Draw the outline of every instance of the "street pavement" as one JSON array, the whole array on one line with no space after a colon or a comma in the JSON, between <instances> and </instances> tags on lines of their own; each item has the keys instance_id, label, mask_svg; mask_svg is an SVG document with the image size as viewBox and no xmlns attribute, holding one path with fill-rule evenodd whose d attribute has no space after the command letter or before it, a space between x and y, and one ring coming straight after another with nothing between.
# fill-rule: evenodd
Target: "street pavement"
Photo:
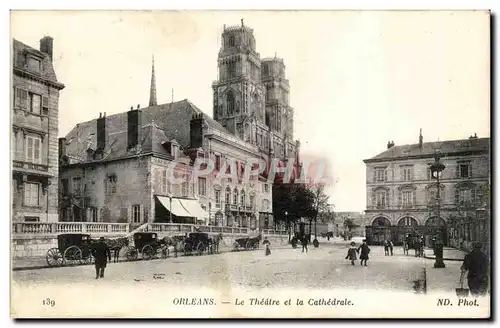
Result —
<instances>
[{"instance_id":1,"label":"street pavement","mask_svg":"<svg viewBox=\"0 0 500 328\"><path fill-rule=\"evenodd\" d=\"M321 244L319 248L310 247L308 253L302 253L301 247L294 249L290 246L286 248L272 249L271 256L265 256L264 249L253 251L231 252L214 255L192 256L145 261L114 263L108 264L105 279L94 280L95 272L93 266L66 267L38 270L12 271L12 280L22 285L56 284L70 286L74 283L81 283L86 281L91 285L111 285L127 283L138 284L162 284L191 287L202 286L210 288L218 288L229 285L235 288L251 289L284 287L311 288L323 288L327 289L338 288L405 291L413 291L415 281L424 278L425 259L403 255L401 247L396 247L394 256L384 256L383 247L372 246L368 266L359 266L359 259L353 267L345 257L347 252L346 243L324 242L320 240Z\"/></svg>"}]
</instances>

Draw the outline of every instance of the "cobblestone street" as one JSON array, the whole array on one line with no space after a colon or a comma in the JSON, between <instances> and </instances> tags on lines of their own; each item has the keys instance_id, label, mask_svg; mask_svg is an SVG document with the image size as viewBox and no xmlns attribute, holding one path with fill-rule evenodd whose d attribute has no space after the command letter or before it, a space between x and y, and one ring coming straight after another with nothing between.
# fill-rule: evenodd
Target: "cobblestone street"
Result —
<instances>
[{"instance_id":1,"label":"cobblestone street","mask_svg":"<svg viewBox=\"0 0 500 328\"><path fill-rule=\"evenodd\" d=\"M144 283L165 284L189 286L200 286L217 288L230 282L231 287L254 289L275 287L330 288L340 288L412 291L414 281L423 278L424 259L404 255L398 247L394 256L384 256L382 247L373 246L367 267L361 267L358 260L354 267L345 259L346 251L345 245L322 243L318 249L311 247L308 253L302 253L301 248L290 248L273 249L271 256L265 256L264 250L235 252L213 255L183 257L161 260L115 263L109 263L104 280L94 280L94 266L85 266L19 271L13 272L13 281L23 284L54 283L59 285L85 281L95 285L130 282L139 284Z\"/></svg>"}]
</instances>

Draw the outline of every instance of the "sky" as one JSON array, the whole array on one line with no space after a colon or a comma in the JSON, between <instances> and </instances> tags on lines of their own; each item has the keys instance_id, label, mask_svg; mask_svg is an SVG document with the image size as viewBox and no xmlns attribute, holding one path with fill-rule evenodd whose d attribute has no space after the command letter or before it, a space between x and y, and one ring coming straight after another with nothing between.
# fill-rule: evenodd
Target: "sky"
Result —
<instances>
[{"instance_id":1,"label":"sky","mask_svg":"<svg viewBox=\"0 0 500 328\"><path fill-rule=\"evenodd\" d=\"M132 106L148 106L151 75L151 58L154 53L158 103L164 103L174 101L188 99L207 114L212 115L212 82L217 79L217 58L223 25L240 25L243 17L244 24L254 29L257 50L262 58L276 56L284 59L287 77L290 82L290 103L295 111L295 138L301 141L302 156L323 156L328 158L334 183L327 189L336 211L364 211L366 199L366 176L363 160L372 157L385 150L389 139L397 145L417 143L420 128L425 141L449 140L466 138L475 133L480 137L490 137L490 37L489 14L481 11L406 11L195 11L191 12L129 11L87 11L81 12L26 11L11 13L11 37L38 49L40 39L47 34L54 38L54 65L58 78L67 87L60 93L59 110L59 135L64 137L77 123L97 118L102 111L109 115L125 111Z\"/></svg>"}]
</instances>

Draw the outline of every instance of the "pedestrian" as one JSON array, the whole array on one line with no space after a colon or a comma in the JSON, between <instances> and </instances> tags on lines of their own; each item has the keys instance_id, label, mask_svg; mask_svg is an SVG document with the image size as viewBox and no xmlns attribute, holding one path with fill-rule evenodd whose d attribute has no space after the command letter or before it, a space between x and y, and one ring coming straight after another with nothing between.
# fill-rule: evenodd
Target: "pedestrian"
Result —
<instances>
[{"instance_id":1,"label":"pedestrian","mask_svg":"<svg viewBox=\"0 0 500 328\"><path fill-rule=\"evenodd\" d=\"M304 236L301 241L302 247L302 252L304 252L304 248L307 253L308 251L308 246L307 248L308 241L306 237Z\"/></svg>"},{"instance_id":2,"label":"pedestrian","mask_svg":"<svg viewBox=\"0 0 500 328\"><path fill-rule=\"evenodd\" d=\"M389 242L390 255L393 256L393 251L394 245L391 239Z\"/></svg>"},{"instance_id":3,"label":"pedestrian","mask_svg":"<svg viewBox=\"0 0 500 328\"><path fill-rule=\"evenodd\" d=\"M271 254L270 245L270 243L266 236L263 242L264 245L266 245L265 251L265 255L267 256Z\"/></svg>"},{"instance_id":4,"label":"pedestrian","mask_svg":"<svg viewBox=\"0 0 500 328\"><path fill-rule=\"evenodd\" d=\"M468 270L467 280L468 278L468 284L471 294L474 296L480 295L481 296L487 293L489 279L488 274L489 261L485 253L481 251L482 244L478 242L473 244L473 249L470 253L465 256L461 270L463 275Z\"/></svg>"},{"instance_id":5,"label":"pedestrian","mask_svg":"<svg viewBox=\"0 0 500 328\"><path fill-rule=\"evenodd\" d=\"M361 249L360 256L360 264L363 265L363 261L364 261L364 265L367 266L367 261L369 258L368 254L369 256L370 249L367 244L366 241L366 239L363 239L361 244L357 251L359 252Z\"/></svg>"},{"instance_id":6,"label":"pedestrian","mask_svg":"<svg viewBox=\"0 0 500 328\"><path fill-rule=\"evenodd\" d=\"M389 254L389 245L388 240L384 240L384 250L385 256L388 256Z\"/></svg>"},{"instance_id":7,"label":"pedestrian","mask_svg":"<svg viewBox=\"0 0 500 328\"><path fill-rule=\"evenodd\" d=\"M94 245L92 251L95 261L96 279L100 278L104 278L104 273L108 260L111 261L111 254L110 250L104 241L104 237L100 237L98 242Z\"/></svg>"},{"instance_id":8,"label":"pedestrian","mask_svg":"<svg viewBox=\"0 0 500 328\"><path fill-rule=\"evenodd\" d=\"M348 249L347 256L344 258L350 260L352 265L354 266L355 264L355 260L357 259L357 255L356 254L358 250L357 250L355 246L355 242L351 242L350 244L350 248Z\"/></svg>"}]
</instances>

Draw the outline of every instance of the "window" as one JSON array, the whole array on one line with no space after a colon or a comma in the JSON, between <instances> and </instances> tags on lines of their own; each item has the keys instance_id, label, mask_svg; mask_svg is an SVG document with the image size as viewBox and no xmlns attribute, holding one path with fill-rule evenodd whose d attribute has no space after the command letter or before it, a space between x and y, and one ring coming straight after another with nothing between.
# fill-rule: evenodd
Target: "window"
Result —
<instances>
[{"instance_id":1,"label":"window","mask_svg":"<svg viewBox=\"0 0 500 328\"><path fill-rule=\"evenodd\" d=\"M32 57L28 57L27 65L29 70L30 70L36 73L40 73L41 67L41 61L38 59Z\"/></svg>"},{"instance_id":2,"label":"window","mask_svg":"<svg viewBox=\"0 0 500 328\"><path fill-rule=\"evenodd\" d=\"M376 196L375 199L377 208L385 208L387 204L387 192L385 191L379 191L374 195Z\"/></svg>"},{"instance_id":3,"label":"window","mask_svg":"<svg viewBox=\"0 0 500 328\"><path fill-rule=\"evenodd\" d=\"M206 181L207 183L206 178L199 177L198 180L198 194L201 196L206 196L207 186Z\"/></svg>"},{"instance_id":4,"label":"window","mask_svg":"<svg viewBox=\"0 0 500 328\"><path fill-rule=\"evenodd\" d=\"M24 219L25 222L38 222L40 221L39 217L29 216L25 216Z\"/></svg>"},{"instance_id":5,"label":"window","mask_svg":"<svg viewBox=\"0 0 500 328\"><path fill-rule=\"evenodd\" d=\"M73 190L72 190L74 194L78 194L77 195L81 193L81 178L79 177L74 177L72 181Z\"/></svg>"},{"instance_id":6,"label":"window","mask_svg":"<svg viewBox=\"0 0 500 328\"><path fill-rule=\"evenodd\" d=\"M179 148L177 145L172 145L171 148L171 155L175 158L179 157L178 156Z\"/></svg>"},{"instance_id":7,"label":"window","mask_svg":"<svg viewBox=\"0 0 500 328\"><path fill-rule=\"evenodd\" d=\"M68 187L69 183L68 179L61 179L62 194L65 195L67 195L69 190L68 190L69 188Z\"/></svg>"},{"instance_id":8,"label":"window","mask_svg":"<svg viewBox=\"0 0 500 328\"><path fill-rule=\"evenodd\" d=\"M401 166L401 180L405 181L409 181L412 180L412 167L410 166Z\"/></svg>"},{"instance_id":9,"label":"window","mask_svg":"<svg viewBox=\"0 0 500 328\"><path fill-rule=\"evenodd\" d=\"M42 97L42 110L43 114L47 115L48 114L49 104L49 98L47 97Z\"/></svg>"},{"instance_id":10,"label":"window","mask_svg":"<svg viewBox=\"0 0 500 328\"><path fill-rule=\"evenodd\" d=\"M33 136L27 136L26 139L26 160L27 162L36 163L41 163L41 138Z\"/></svg>"},{"instance_id":11,"label":"window","mask_svg":"<svg viewBox=\"0 0 500 328\"><path fill-rule=\"evenodd\" d=\"M165 170L162 171L161 189L163 194L166 194L167 192L167 171Z\"/></svg>"},{"instance_id":12,"label":"window","mask_svg":"<svg viewBox=\"0 0 500 328\"><path fill-rule=\"evenodd\" d=\"M227 95L227 101L228 115L232 115L234 112L234 107L235 101L234 96L232 92L229 92Z\"/></svg>"},{"instance_id":13,"label":"window","mask_svg":"<svg viewBox=\"0 0 500 328\"><path fill-rule=\"evenodd\" d=\"M98 222L98 209L96 207L92 207L91 210L91 222Z\"/></svg>"},{"instance_id":14,"label":"window","mask_svg":"<svg viewBox=\"0 0 500 328\"><path fill-rule=\"evenodd\" d=\"M237 189L234 189L233 199L233 203L235 206L238 202L238 193Z\"/></svg>"},{"instance_id":15,"label":"window","mask_svg":"<svg viewBox=\"0 0 500 328\"><path fill-rule=\"evenodd\" d=\"M186 197L187 195L188 197L188 184L185 180L182 184L181 189L182 187L181 193L182 191L182 196Z\"/></svg>"},{"instance_id":16,"label":"window","mask_svg":"<svg viewBox=\"0 0 500 328\"><path fill-rule=\"evenodd\" d=\"M469 163L459 163L458 168L458 177L461 178L468 178L472 177L472 165Z\"/></svg>"},{"instance_id":17,"label":"window","mask_svg":"<svg viewBox=\"0 0 500 328\"><path fill-rule=\"evenodd\" d=\"M473 204L474 203L475 195L475 190L473 189L459 189L458 194L458 201L459 205L465 206L469 206Z\"/></svg>"},{"instance_id":18,"label":"window","mask_svg":"<svg viewBox=\"0 0 500 328\"><path fill-rule=\"evenodd\" d=\"M228 66L228 74L229 78L232 78L236 76L236 62L229 62L227 68Z\"/></svg>"},{"instance_id":19,"label":"window","mask_svg":"<svg viewBox=\"0 0 500 328\"><path fill-rule=\"evenodd\" d=\"M30 112L37 114L40 114L41 110L41 96L37 94L30 94L31 96L31 105Z\"/></svg>"},{"instance_id":20,"label":"window","mask_svg":"<svg viewBox=\"0 0 500 328\"><path fill-rule=\"evenodd\" d=\"M215 155L215 168L217 171L220 170L221 159L220 155Z\"/></svg>"},{"instance_id":21,"label":"window","mask_svg":"<svg viewBox=\"0 0 500 328\"><path fill-rule=\"evenodd\" d=\"M269 191L269 185L268 184L264 184L264 192L268 193Z\"/></svg>"},{"instance_id":22,"label":"window","mask_svg":"<svg viewBox=\"0 0 500 328\"><path fill-rule=\"evenodd\" d=\"M387 170L384 168L375 168L374 173L374 178L375 182L378 182L387 181Z\"/></svg>"},{"instance_id":23,"label":"window","mask_svg":"<svg viewBox=\"0 0 500 328\"><path fill-rule=\"evenodd\" d=\"M252 208L254 205L254 196L250 195L249 198L249 202L250 200L249 204Z\"/></svg>"},{"instance_id":24,"label":"window","mask_svg":"<svg viewBox=\"0 0 500 328\"><path fill-rule=\"evenodd\" d=\"M218 191L215 191L215 202L216 204L220 204L221 201L220 196L220 191L216 190Z\"/></svg>"},{"instance_id":25,"label":"window","mask_svg":"<svg viewBox=\"0 0 500 328\"><path fill-rule=\"evenodd\" d=\"M246 202L245 195L245 191L243 190L242 189L240 199L240 203L243 205L245 205L245 200Z\"/></svg>"},{"instance_id":26,"label":"window","mask_svg":"<svg viewBox=\"0 0 500 328\"><path fill-rule=\"evenodd\" d=\"M141 222L140 217L141 212L140 211L140 205L133 205L132 210L132 215L133 223L139 223Z\"/></svg>"},{"instance_id":27,"label":"window","mask_svg":"<svg viewBox=\"0 0 500 328\"><path fill-rule=\"evenodd\" d=\"M116 193L116 183L117 179L116 175L112 175L108 177L108 193L113 194L111 193Z\"/></svg>"},{"instance_id":28,"label":"window","mask_svg":"<svg viewBox=\"0 0 500 328\"><path fill-rule=\"evenodd\" d=\"M413 191L402 191L402 203L403 207L409 207L413 206Z\"/></svg>"},{"instance_id":29,"label":"window","mask_svg":"<svg viewBox=\"0 0 500 328\"><path fill-rule=\"evenodd\" d=\"M37 183L25 183L24 190L24 205L31 206L38 206L39 204L39 189L40 185Z\"/></svg>"},{"instance_id":30,"label":"window","mask_svg":"<svg viewBox=\"0 0 500 328\"><path fill-rule=\"evenodd\" d=\"M225 198L225 202L226 204L230 204L230 196L231 192L229 187L227 187L226 190Z\"/></svg>"},{"instance_id":31,"label":"window","mask_svg":"<svg viewBox=\"0 0 500 328\"><path fill-rule=\"evenodd\" d=\"M268 76L269 74L269 66L266 64L264 64L263 67L263 74L264 76Z\"/></svg>"},{"instance_id":32,"label":"window","mask_svg":"<svg viewBox=\"0 0 500 328\"><path fill-rule=\"evenodd\" d=\"M234 35L230 35L229 38L228 42L230 47L236 46L235 45L235 39Z\"/></svg>"},{"instance_id":33,"label":"window","mask_svg":"<svg viewBox=\"0 0 500 328\"><path fill-rule=\"evenodd\" d=\"M18 88L16 88L15 102L15 106L26 109L28 108L28 91Z\"/></svg>"}]
</instances>

